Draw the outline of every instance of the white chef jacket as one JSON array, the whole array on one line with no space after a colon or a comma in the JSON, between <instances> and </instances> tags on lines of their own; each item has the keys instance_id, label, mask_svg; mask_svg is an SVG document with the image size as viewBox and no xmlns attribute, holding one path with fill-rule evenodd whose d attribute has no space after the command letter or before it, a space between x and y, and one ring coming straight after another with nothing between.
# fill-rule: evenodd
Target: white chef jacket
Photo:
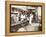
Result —
<instances>
[{"instance_id":1,"label":"white chef jacket","mask_svg":"<svg viewBox=\"0 0 46 37\"><path fill-rule=\"evenodd\" d=\"M21 14L21 22L24 18L25 19L26 16Z\"/></svg>"}]
</instances>

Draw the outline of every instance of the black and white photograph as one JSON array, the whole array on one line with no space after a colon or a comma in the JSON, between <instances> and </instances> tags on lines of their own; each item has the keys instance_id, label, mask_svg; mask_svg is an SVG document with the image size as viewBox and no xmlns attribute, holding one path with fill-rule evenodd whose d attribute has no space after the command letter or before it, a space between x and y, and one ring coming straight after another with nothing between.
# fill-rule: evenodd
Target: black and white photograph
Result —
<instances>
[{"instance_id":1,"label":"black and white photograph","mask_svg":"<svg viewBox=\"0 0 46 37\"><path fill-rule=\"evenodd\" d=\"M42 25L41 16L41 7L39 6L26 6L16 5L12 5L10 6L11 8L10 7L11 11L10 13L11 13L10 19L12 20L10 20L11 24L10 27L10 32L33 32L42 31L42 27L41 23Z\"/></svg>"}]
</instances>

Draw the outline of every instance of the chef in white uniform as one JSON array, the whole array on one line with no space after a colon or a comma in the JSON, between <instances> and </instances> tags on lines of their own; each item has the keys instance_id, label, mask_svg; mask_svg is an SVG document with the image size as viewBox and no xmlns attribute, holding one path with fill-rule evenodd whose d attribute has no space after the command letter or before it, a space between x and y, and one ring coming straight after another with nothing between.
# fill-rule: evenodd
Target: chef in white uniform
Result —
<instances>
[{"instance_id":1,"label":"chef in white uniform","mask_svg":"<svg viewBox=\"0 0 46 37\"><path fill-rule=\"evenodd\" d=\"M27 16L29 21L29 25L28 25L25 27L26 31L33 31L34 27L33 29L32 24L33 17L32 10L28 10Z\"/></svg>"},{"instance_id":2,"label":"chef in white uniform","mask_svg":"<svg viewBox=\"0 0 46 37\"><path fill-rule=\"evenodd\" d=\"M29 20L29 24L31 24L33 19L33 16L32 11L33 10L29 9L27 15Z\"/></svg>"},{"instance_id":3,"label":"chef in white uniform","mask_svg":"<svg viewBox=\"0 0 46 37\"><path fill-rule=\"evenodd\" d=\"M21 12L21 21L23 21L26 17L25 12L27 9L26 8L21 10L23 10L23 12ZM26 31L24 27L23 27L19 29L18 30L17 32Z\"/></svg>"}]
</instances>

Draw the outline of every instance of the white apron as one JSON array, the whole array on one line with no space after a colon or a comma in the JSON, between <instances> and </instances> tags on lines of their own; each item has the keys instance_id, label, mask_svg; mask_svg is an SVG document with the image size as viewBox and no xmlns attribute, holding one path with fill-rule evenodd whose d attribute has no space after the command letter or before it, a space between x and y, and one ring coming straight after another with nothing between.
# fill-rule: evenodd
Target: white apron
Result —
<instances>
[{"instance_id":1,"label":"white apron","mask_svg":"<svg viewBox=\"0 0 46 37\"><path fill-rule=\"evenodd\" d=\"M29 17L30 21L29 19L29 24L31 24L33 17L32 13L31 15L30 13L30 19Z\"/></svg>"}]
</instances>

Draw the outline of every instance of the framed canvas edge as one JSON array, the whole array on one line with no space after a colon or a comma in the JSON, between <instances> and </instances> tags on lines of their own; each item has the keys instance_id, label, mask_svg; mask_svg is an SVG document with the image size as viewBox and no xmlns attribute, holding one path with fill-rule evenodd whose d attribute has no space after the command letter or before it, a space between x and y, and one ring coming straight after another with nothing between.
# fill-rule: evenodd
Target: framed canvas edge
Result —
<instances>
[{"instance_id":1,"label":"framed canvas edge","mask_svg":"<svg viewBox=\"0 0 46 37\"><path fill-rule=\"evenodd\" d=\"M32 2L21 2L13 1L5 1L5 35L8 36L20 35L29 35L40 34L44 34L45 33L45 4L43 3ZM8 16L7 12L7 8L8 6L6 5L13 4L20 4L20 3L24 5L24 4L25 3L26 6L27 5L31 5L34 4L35 5L39 4L37 5L42 5L42 10L43 8L42 13L42 17L43 15L42 20L43 20L42 22L44 25L42 25L43 29L42 27L42 32L32 32L34 33L28 32L29 33L25 32L25 34L23 33L13 33L7 32L7 17L8 19L7 14ZM16 3L11 3L14 2ZM31 3L33 4L31 4L29 3ZM26 3L27 3L29 4L27 4ZM9 12L8 11L8 13L9 13ZM44 12L44 13L43 14L43 12Z\"/></svg>"}]
</instances>

